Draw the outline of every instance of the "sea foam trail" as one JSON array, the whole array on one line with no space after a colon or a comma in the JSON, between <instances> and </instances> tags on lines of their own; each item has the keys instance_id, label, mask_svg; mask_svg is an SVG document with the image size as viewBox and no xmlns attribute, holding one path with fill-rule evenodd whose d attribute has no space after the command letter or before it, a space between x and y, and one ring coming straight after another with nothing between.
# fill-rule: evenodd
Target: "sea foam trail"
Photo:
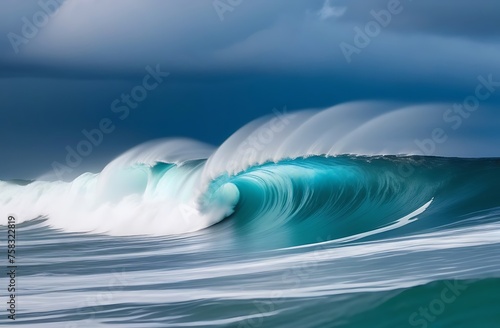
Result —
<instances>
[{"instance_id":1,"label":"sea foam trail","mask_svg":"<svg viewBox=\"0 0 500 328\"><path fill-rule=\"evenodd\" d=\"M281 160L318 155L341 155L345 154L373 156L378 155L394 155L398 154L469 158L474 157L493 157L498 156L497 144L500 140L500 133L488 119L477 115L471 117L458 128L446 120L450 105L431 105L403 106L391 103L367 102L356 102L336 106L320 111L313 110L301 111L288 114L265 117L250 123L239 130L226 140L208 160L204 173L205 177L210 180L224 173L234 174L242 171L251 166L259 165L269 161L276 162ZM490 119L499 121L500 117L491 117ZM476 134L478 130L483 131L481 135Z\"/></svg>"},{"instance_id":2,"label":"sea foam trail","mask_svg":"<svg viewBox=\"0 0 500 328\"><path fill-rule=\"evenodd\" d=\"M198 160L210 154L212 148L201 143L183 139L165 140L150 142L131 149L111 162L98 174L85 173L71 182L55 181L36 181L26 186L22 186L0 181L0 205L2 212L15 214L20 222L44 216L50 226L68 231L77 231L107 233L121 235L148 234L176 234L200 230L215 223L222 216L226 215L230 210L218 208L203 214L197 210L196 191L203 163Z\"/></svg>"},{"instance_id":3,"label":"sea foam trail","mask_svg":"<svg viewBox=\"0 0 500 328\"><path fill-rule=\"evenodd\" d=\"M2 215L15 214L21 222L45 216L48 225L67 231L79 231L105 233L116 235L170 235L197 231L208 227L232 215L235 222L253 222L253 228L258 227L268 230L294 220L305 221L312 232L324 222L338 222L329 228L347 234L335 236L348 238L352 234L361 234L393 224L406 215L426 204L446 181L419 167L416 158L390 159L374 165L378 155L423 153L416 142L432 138L435 129L443 124L442 114L446 107L434 105L401 107L396 104L360 102L340 105L321 111L309 110L262 118L246 125L230 137L217 149L202 143L185 139L170 139L150 142L131 149L111 162L98 174L84 173L72 182L52 181L37 181L25 186L0 181L0 211ZM476 154L496 155L497 134L488 130L493 137L487 140L473 138L470 133L481 125L482 121L471 119L469 127L462 129L457 137L448 136L445 144L435 145L433 155L472 157ZM478 147L461 147L464 139ZM374 211L380 214L375 220L366 214ZM411 180L405 175L412 171L418 171ZM346 228L357 224L362 230ZM356 154L347 158L341 154ZM369 221L361 225L357 220ZM429 167L440 164L432 162ZM364 155L361 161L355 159Z\"/></svg>"}]
</instances>

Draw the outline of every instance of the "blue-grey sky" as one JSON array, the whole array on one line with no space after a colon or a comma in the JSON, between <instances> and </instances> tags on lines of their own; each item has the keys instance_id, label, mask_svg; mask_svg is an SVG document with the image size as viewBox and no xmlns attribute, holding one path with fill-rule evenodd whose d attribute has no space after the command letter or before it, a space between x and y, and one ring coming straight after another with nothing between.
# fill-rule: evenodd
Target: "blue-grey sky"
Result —
<instances>
[{"instance_id":1,"label":"blue-grey sky","mask_svg":"<svg viewBox=\"0 0 500 328\"><path fill-rule=\"evenodd\" d=\"M50 170L52 161L64 161L68 146L73 147L82 139L82 129L93 130L104 119L111 120L115 128L86 160L87 167L94 170L119 153L141 142L156 138L182 136L218 145L237 129L252 119L271 113L273 108L303 109L327 107L347 101L373 99L414 103L437 102L460 102L475 91L480 75L500 82L500 5L499 1L431 0L353 0L103 0L1 0L0 8L0 178L31 178ZM123 120L116 118L125 113L113 103L142 83L151 70L161 71L148 84L154 87ZM481 104L485 109L477 114L488 117L500 104L500 89Z\"/></svg>"}]
</instances>

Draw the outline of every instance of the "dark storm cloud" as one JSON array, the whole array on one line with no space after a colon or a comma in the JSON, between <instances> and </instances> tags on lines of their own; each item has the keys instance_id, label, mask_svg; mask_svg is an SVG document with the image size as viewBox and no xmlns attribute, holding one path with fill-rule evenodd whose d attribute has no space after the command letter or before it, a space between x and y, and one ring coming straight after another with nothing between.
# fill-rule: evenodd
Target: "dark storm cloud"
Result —
<instances>
[{"instance_id":1,"label":"dark storm cloud","mask_svg":"<svg viewBox=\"0 0 500 328\"><path fill-rule=\"evenodd\" d=\"M426 33L436 35L444 35L460 37L483 38L494 38L498 40L498 32L500 28L500 2L493 0L480 0L476 1L466 0L399 0L404 9L398 17L393 20L388 28L403 33ZM371 11L379 12L381 10L386 9L391 0L374 0L370 1L362 0L331 0L330 4L345 5L348 9L340 20L361 23L371 19Z\"/></svg>"},{"instance_id":2,"label":"dark storm cloud","mask_svg":"<svg viewBox=\"0 0 500 328\"><path fill-rule=\"evenodd\" d=\"M232 7L226 0L218 1L227 4L223 9L217 9L213 0L195 1L174 0L122 1L105 0L97 2L68 0L26 44L6 44L7 37L3 38L0 48L2 75L25 74L26 68L35 65L41 69L28 69L34 75L60 75L63 71L76 77L92 75L101 76L132 74L139 74L144 66L151 63L160 63L180 72L218 73L241 71L245 72L285 70L310 72L315 70L352 72L338 46L342 42L353 43L355 37L354 26L364 27L372 19L371 10L379 11L387 7L391 0L362 1L331 0L297 1L242 0ZM402 10L372 41L364 53L373 53L372 61L378 65L380 53L376 50L382 43L387 64L394 61L392 57L410 60L422 58L420 53L408 54L405 50L406 44L412 44L436 53L435 61L459 57L456 67L444 67L443 70L463 68L462 62L469 62L480 55L473 48L490 44L490 52L500 55L497 39L484 41L483 37L496 36L500 23L497 17L500 7L495 1L418 1L402 0L398 2ZM0 25L4 35L13 32L22 36L22 17L32 17L41 7L40 2L30 1L30 5L14 5L8 20ZM472 40L458 40L466 50L456 54L457 39L448 37L479 37ZM18 56L13 56L13 50L16 46L19 50ZM57 0L39 0L43 3ZM491 59L486 65L495 64Z\"/></svg>"},{"instance_id":3,"label":"dark storm cloud","mask_svg":"<svg viewBox=\"0 0 500 328\"><path fill-rule=\"evenodd\" d=\"M81 129L93 129L103 117L115 114L110 111L111 103L143 80L146 65L158 65L172 75L133 112L130 120L119 122L115 132L99 146L88 161L101 160L100 164L137 143L156 138L175 136L191 137L217 145L248 121L270 113L272 109L287 106L289 110L326 107L345 101L364 99L396 100L406 102L459 102L475 91L478 76L491 74L500 81L500 42L496 36L500 30L496 1L414 1L401 0L402 11L355 53L347 60L340 46L343 42L354 47L358 37L354 27L363 28L374 19L370 12L387 8L389 1L295 0L233 0L231 5L215 8L213 0L67 0L53 13L47 14L47 22L26 38L23 32L24 25L43 10L43 5L57 0L5 0L0 2L0 154L2 158L0 177L34 177L49 170L51 162L64 160L66 145L74 146L82 137ZM23 42L13 46L12 34L25 38ZM496 93L487 101L498 105L500 93Z\"/></svg>"}]
</instances>

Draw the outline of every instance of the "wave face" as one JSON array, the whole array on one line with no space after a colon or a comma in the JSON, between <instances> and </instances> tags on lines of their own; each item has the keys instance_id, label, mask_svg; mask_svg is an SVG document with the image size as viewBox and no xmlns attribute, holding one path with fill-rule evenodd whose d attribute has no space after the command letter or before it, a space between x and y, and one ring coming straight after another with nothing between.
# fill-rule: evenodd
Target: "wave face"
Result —
<instances>
[{"instance_id":1,"label":"wave face","mask_svg":"<svg viewBox=\"0 0 500 328\"><path fill-rule=\"evenodd\" d=\"M197 231L209 227L226 219L221 225L232 228L242 235L274 234L273 243L283 239L283 247L326 240L349 241L397 234L401 232L414 232L468 221L470 213L500 206L496 191L500 181L499 160L455 159L413 156L409 157L387 156L347 156L319 156L283 160L276 163L270 162L250 167L234 175L224 174L206 184L202 184L206 160L190 160L181 164L157 163L152 166L137 164L127 167L112 166L112 172L107 168L102 174L85 174L71 182L33 182L27 185L1 182L0 201L3 207L18 215L20 222L45 217L47 225L70 232L90 232L114 235L174 235Z\"/></svg>"},{"instance_id":2,"label":"wave face","mask_svg":"<svg viewBox=\"0 0 500 328\"><path fill-rule=\"evenodd\" d=\"M418 157L360 157L343 156L334 158L324 157L313 157L267 164L249 169L226 181L238 187L240 198L228 223L236 227L240 234L273 234L273 243L283 240L279 246L287 247L291 244L303 244L329 240L347 242L399 236L447 226L464 224L479 211L500 207L500 198L494 194L500 182L500 162L496 160L466 160Z\"/></svg>"},{"instance_id":3,"label":"wave face","mask_svg":"<svg viewBox=\"0 0 500 328\"><path fill-rule=\"evenodd\" d=\"M427 113L428 107L397 108L380 116L373 104L357 103L320 111L303 111L257 120L239 130L218 148L185 139L155 141L136 147L110 162L100 173L84 173L72 181L0 181L0 214L17 218L21 306L17 323L31 327L98 327L112 325L132 327L494 327L499 323L497 295L500 291L500 196L500 158L473 158L477 154L493 154L494 148L483 140L470 152L459 146L464 134L443 144L429 143L433 124L416 113ZM3 220L0 234L8 234ZM2 316L0 324L11 324ZM421 150L434 148L431 155Z\"/></svg>"}]
</instances>

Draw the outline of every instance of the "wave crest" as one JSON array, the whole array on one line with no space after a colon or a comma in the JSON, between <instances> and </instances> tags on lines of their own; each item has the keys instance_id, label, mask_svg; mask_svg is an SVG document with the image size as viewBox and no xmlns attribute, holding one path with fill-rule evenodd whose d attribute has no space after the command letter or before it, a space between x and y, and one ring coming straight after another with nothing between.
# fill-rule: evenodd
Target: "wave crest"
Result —
<instances>
[{"instance_id":1,"label":"wave crest","mask_svg":"<svg viewBox=\"0 0 500 328\"><path fill-rule=\"evenodd\" d=\"M388 154L422 154L415 142L432 136L435 125L429 122L442 123L441 106L413 106L400 108L394 104L361 102L336 106L323 111L310 110L292 113L278 112L273 116L260 119L243 127L216 149L208 145L187 139L172 139L150 142L132 149L114 160L98 174L85 173L72 182L52 181L35 181L25 186L0 181L0 211L7 214L14 213L21 222L45 216L50 226L68 231L84 231L122 235L170 235L197 231L213 225L228 217L239 232L279 232L286 238L299 234L307 242L326 232L330 239L342 238L376 230L392 224L428 203L454 178L440 166L447 166L440 160L426 157L421 165L418 157L377 156ZM446 149L437 149L435 154L454 154L463 149L458 141L449 139ZM480 151L492 151L489 144L481 143ZM381 114L381 109L395 109ZM433 204L440 205L438 196Z\"/></svg>"}]
</instances>

